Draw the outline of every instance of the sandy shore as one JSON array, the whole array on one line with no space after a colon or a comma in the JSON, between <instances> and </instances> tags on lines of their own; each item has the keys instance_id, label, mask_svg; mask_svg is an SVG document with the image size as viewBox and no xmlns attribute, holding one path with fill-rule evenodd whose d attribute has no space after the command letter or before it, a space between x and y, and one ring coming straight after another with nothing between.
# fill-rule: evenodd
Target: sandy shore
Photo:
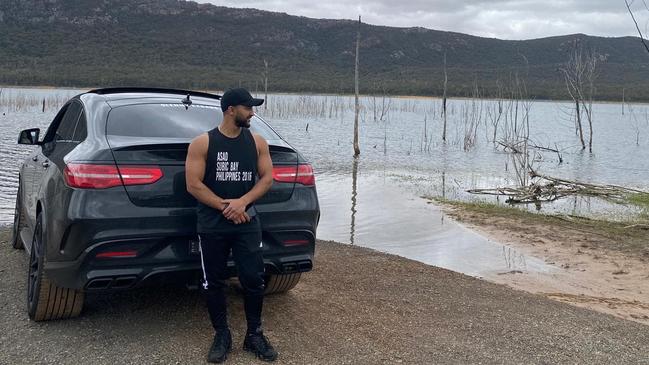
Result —
<instances>
[{"instance_id":1,"label":"sandy shore","mask_svg":"<svg viewBox=\"0 0 649 365\"><path fill-rule=\"evenodd\" d=\"M602 364L646 364L649 358L649 326L557 302L546 298L403 258L350 245L318 241L314 270L303 276L298 286L286 294L268 296L264 306L264 330L280 354L277 364ZM9 232L0 230L0 364L203 364L213 333L200 291L165 285L122 292L88 295L81 317L62 321L38 322L28 321L25 309L25 290L27 267L25 252L12 249L8 243ZM227 364L242 364L260 363L241 349L245 327L242 296L233 286L228 292L234 345Z\"/></svg>"},{"instance_id":2,"label":"sandy shore","mask_svg":"<svg viewBox=\"0 0 649 365\"><path fill-rule=\"evenodd\" d=\"M498 215L491 211L487 212L450 205L443 205L444 211L467 227L492 240L511 247L524 254L543 259L558 269L551 273L535 273L516 271L504 274L495 274L485 278L486 280L544 296L548 298L649 325L649 231L637 232L633 244L629 244L628 238L597 229L596 224L586 225L569 221L538 219L522 216ZM643 234L646 240L643 248L642 241Z\"/></svg>"}]
</instances>

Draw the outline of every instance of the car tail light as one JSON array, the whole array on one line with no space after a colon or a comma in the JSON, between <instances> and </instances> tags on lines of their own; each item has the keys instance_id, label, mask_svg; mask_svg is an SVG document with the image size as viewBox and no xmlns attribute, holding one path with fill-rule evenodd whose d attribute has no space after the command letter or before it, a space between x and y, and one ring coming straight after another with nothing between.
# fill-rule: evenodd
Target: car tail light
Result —
<instances>
[{"instance_id":1,"label":"car tail light","mask_svg":"<svg viewBox=\"0 0 649 365\"><path fill-rule=\"evenodd\" d=\"M290 246L307 245L309 244L309 240L299 239L295 239L293 240L284 240L283 243L286 246Z\"/></svg>"},{"instance_id":2,"label":"car tail light","mask_svg":"<svg viewBox=\"0 0 649 365\"><path fill-rule=\"evenodd\" d=\"M273 167L273 179L278 182L297 183L304 185L310 186L315 185L315 177L313 171L312 166L308 164L301 164L296 166L277 166Z\"/></svg>"},{"instance_id":3,"label":"car tail light","mask_svg":"<svg viewBox=\"0 0 649 365\"><path fill-rule=\"evenodd\" d=\"M117 167L122 178L124 185L138 185L151 184L161 179L163 175L162 170L157 166L124 166L118 165Z\"/></svg>"},{"instance_id":4,"label":"car tail light","mask_svg":"<svg viewBox=\"0 0 649 365\"><path fill-rule=\"evenodd\" d=\"M133 258L137 256L137 251L133 250L127 250L125 251L111 251L103 252L96 254L95 258Z\"/></svg>"},{"instance_id":5,"label":"car tail light","mask_svg":"<svg viewBox=\"0 0 649 365\"><path fill-rule=\"evenodd\" d=\"M150 184L159 180L163 175L162 171L159 167L155 166L123 165L119 166L113 165L83 164L77 163L71 163L66 165L64 172L65 181L68 186L76 188L97 189L107 188L124 185L135 185Z\"/></svg>"}]
</instances>

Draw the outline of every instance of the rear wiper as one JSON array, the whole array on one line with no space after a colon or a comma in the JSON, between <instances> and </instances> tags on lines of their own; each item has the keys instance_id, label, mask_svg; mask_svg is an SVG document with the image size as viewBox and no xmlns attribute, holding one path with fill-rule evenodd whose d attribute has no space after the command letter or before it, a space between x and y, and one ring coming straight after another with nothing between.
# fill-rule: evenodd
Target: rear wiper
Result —
<instances>
[{"instance_id":1,"label":"rear wiper","mask_svg":"<svg viewBox=\"0 0 649 365\"><path fill-rule=\"evenodd\" d=\"M186 98L181 101L184 106L185 106L186 110L192 105L192 101L190 99L190 94L188 94Z\"/></svg>"}]
</instances>

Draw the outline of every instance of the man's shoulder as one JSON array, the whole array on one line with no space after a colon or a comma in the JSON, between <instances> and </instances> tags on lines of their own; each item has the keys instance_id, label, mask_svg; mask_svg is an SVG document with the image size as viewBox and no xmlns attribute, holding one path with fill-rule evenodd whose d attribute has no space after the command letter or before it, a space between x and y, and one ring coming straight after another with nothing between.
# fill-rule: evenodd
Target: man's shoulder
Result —
<instances>
[{"instance_id":1,"label":"man's shoulder","mask_svg":"<svg viewBox=\"0 0 649 365\"><path fill-rule=\"evenodd\" d=\"M195 137L192 141L192 142L201 141L205 141L209 140L209 132L205 132Z\"/></svg>"},{"instance_id":2,"label":"man's shoulder","mask_svg":"<svg viewBox=\"0 0 649 365\"><path fill-rule=\"evenodd\" d=\"M266 141L264 137L257 133L250 131L250 132L252 136L255 140L256 141Z\"/></svg>"},{"instance_id":3,"label":"man's shoulder","mask_svg":"<svg viewBox=\"0 0 649 365\"><path fill-rule=\"evenodd\" d=\"M267 142L265 138L259 134L250 132L258 148L263 146L267 145Z\"/></svg>"},{"instance_id":4,"label":"man's shoulder","mask_svg":"<svg viewBox=\"0 0 649 365\"><path fill-rule=\"evenodd\" d=\"M190 147L201 149L206 149L209 144L209 136L207 132L204 133L194 138L190 143Z\"/></svg>"}]
</instances>

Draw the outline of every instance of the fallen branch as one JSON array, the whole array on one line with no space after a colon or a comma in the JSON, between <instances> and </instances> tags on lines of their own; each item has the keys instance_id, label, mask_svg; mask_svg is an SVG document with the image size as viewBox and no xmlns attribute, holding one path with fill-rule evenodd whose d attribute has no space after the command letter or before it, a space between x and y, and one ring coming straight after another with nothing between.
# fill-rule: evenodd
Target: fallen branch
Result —
<instances>
[{"instance_id":1,"label":"fallen branch","mask_svg":"<svg viewBox=\"0 0 649 365\"><path fill-rule=\"evenodd\" d=\"M551 202L564 197L573 195L592 196L613 200L624 200L629 194L646 193L639 190L613 185L599 185L551 177L538 174L532 170L529 173L532 179L539 179L524 187L504 187L484 189L471 189L466 191L473 194L494 195L500 196L505 195L509 197L505 202L513 204L525 204L532 203Z\"/></svg>"},{"instance_id":2,"label":"fallen branch","mask_svg":"<svg viewBox=\"0 0 649 365\"><path fill-rule=\"evenodd\" d=\"M558 150L546 147L534 145L529 145L529 147L538 149L552 152L559 153L559 151Z\"/></svg>"},{"instance_id":3,"label":"fallen branch","mask_svg":"<svg viewBox=\"0 0 649 365\"><path fill-rule=\"evenodd\" d=\"M645 224L632 224L634 225L625 226L624 229L636 228L644 230L649 230L649 225Z\"/></svg>"},{"instance_id":4,"label":"fallen branch","mask_svg":"<svg viewBox=\"0 0 649 365\"><path fill-rule=\"evenodd\" d=\"M505 151L506 149L510 149L513 153L522 154L522 151L515 145L510 143L506 143L499 141L497 141L497 143L504 147Z\"/></svg>"}]
</instances>

